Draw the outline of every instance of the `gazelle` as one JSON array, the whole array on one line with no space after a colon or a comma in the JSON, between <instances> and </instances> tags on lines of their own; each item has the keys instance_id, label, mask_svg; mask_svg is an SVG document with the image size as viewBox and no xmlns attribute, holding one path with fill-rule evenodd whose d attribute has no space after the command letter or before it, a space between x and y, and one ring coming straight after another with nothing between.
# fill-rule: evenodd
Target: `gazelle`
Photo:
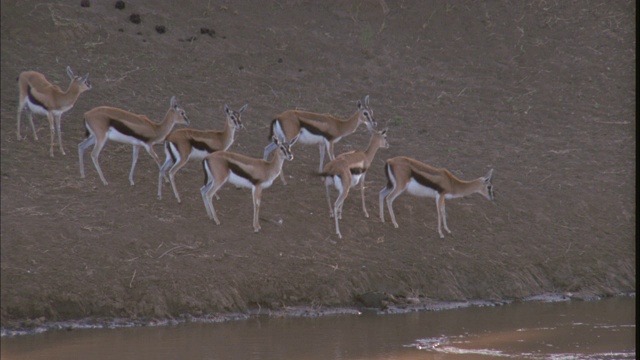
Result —
<instances>
[{"instance_id":1,"label":"gazelle","mask_svg":"<svg viewBox=\"0 0 640 360\"><path fill-rule=\"evenodd\" d=\"M43 74L33 71L26 71L21 73L18 78L19 98L19 103L17 111L17 139L22 140L20 127L22 110L26 107L29 122L33 132L34 141L38 139L33 121L33 113L47 116L49 123L51 137L50 156L53 157L53 151L55 139L55 132L57 131L60 150L63 155L67 155L63 148L61 130L61 115L72 108L80 95L92 87L88 79L89 73L82 77L76 76L68 65L66 71L71 80L66 92L59 87L50 83Z\"/></svg>"},{"instance_id":2,"label":"gazelle","mask_svg":"<svg viewBox=\"0 0 640 360\"><path fill-rule=\"evenodd\" d=\"M212 198L221 187L228 181L237 186L251 189L253 200L253 224L254 232L258 232L261 228L259 222L259 212L263 190L270 187L275 179L280 173L285 159L290 161L294 158L290 148L290 143L282 142L274 135L273 140L278 150L271 160L256 159L232 152L222 151L215 152L204 158L203 163L206 179L205 184L200 190L209 217L219 225L220 223L212 203Z\"/></svg>"},{"instance_id":3,"label":"gazelle","mask_svg":"<svg viewBox=\"0 0 640 360\"><path fill-rule=\"evenodd\" d=\"M225 104L224 109L226 116L226 120L225 125L222 131L216 130L179 129L170 133L165 140L164 144L166 159L159 172L158 185L158 200L162 197L162 179L169 170L169 177L175 197L179 203L182 203L175 184L175 175L190 159L202 160L207 155L216 151L225 151L232 145L236 131L244 127L241 120L241 114L247 109L248 103L241 107L239 111L234 111Z\"/></svg>"},{"instance_id":4,"label":"gazelle","mask_svg":"<svg viewBox=\"0 0 640 360\"><path fill-rule=\"evenodd\" d=\"M324 179L328 204L329 204L330 216L335 219L336 233L340 239L342 236L339 229L339 221L342 216L342 207L351 187L355 187L359 182L361 186L362 207L366 218L369 217L365 203L365 179L366 173L371 164L376 153L379 148L389 148L386 136L387 129L379 131L371 130L372 135L368 146L365 151L353 151L341 154L333 160L326 164L323 170L320 174ZM330 189L331 184L335 186L339 193L332 209Z\"/></svg>"},{"instance_id":5,"label":"gazelle","mask_svg":"<svg viewBox=\"0 0 640 360\"><path fill-rule=\"evenodd\" d=\"M364 97L364 104L358 99L357 110L349 119L341 119L329 114L322 114L297 110L288 110L276 116L271 124L269 138L275 135L280 139L293 145L298 141L305 144L319 144L320 160L319 171L321 172L323 168L325 148L330 160L335 159L334 146L341 138L354 132L360 124L365 123L370 130L377 126L372 110L369 105L369 96ZM277 146L272 142L265 147L263 159L267 159L269 155ZM286 185L285 175L281 172L280 176L282 183Z\"/></svg>"},{"instance_id":6,"label":"gazelle","mask_svg":"<svg viewBox=\"0 0 640 360\"><path fill-rule=\"evenodd\" d=\"M161 123L153 121L143 115L139 115L117 108L105 106L97 107L84 114L84 120L87 136L78 146L80 169L81 178L85 178L83 158L84 152L90 145L95 145L91 153L92 160L104 185L108 184L103 174L98 161L100 153L108 140L133 145L133 158L129 178L130 184L134 185L133 175L137 160L140 146L144 147L160 167L160 160L152 146L162 142L176 124L183 124L188 125L189 121L184 110L178 104L174 95L170 102L170 107Z\"/></svg>"},{"instance_id":7,"label":"gazelle","mask_svg":"<svg viewBox=\"0 0 640 360\"><path fill-rule=\"evenodd\" d=\"M379 193L380 218L384 223L384 199L387 205L393 225L398 228L392 205L394 200L406 190L412 195L423 197L431 197L436 199L437 210L438 230L440 237L444 238L441 228L442 222L447 233L451 233L447 225L445 206L445 199L462 197L476 193L480 194L490 201L494 201L494 195L492 182L493 172L492 168L485 176L469 181L460 180L445 168L435 168L409 157L401 156L386 160L385 171L388 181L387 185Z\"/></svg>"}]
</instances>

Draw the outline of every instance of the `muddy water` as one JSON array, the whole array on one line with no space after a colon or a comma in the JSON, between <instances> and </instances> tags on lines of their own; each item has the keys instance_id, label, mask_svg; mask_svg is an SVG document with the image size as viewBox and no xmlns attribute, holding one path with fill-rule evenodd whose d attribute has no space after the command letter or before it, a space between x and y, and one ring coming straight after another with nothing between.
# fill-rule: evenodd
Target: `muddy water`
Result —
<instances>
[{"instance_id":1,"label":"muddy water","mask_svg":"<svg viewBox=\"0 0 640 360\"><path fill-rule=\"evenodd\" d=\"M498 358L531 359L635 359L635 295L588 302L573 301L548 303L538 302L514 303L496 307L473 307L451 310L418 312L390 315L367 313L359 315L339 315L314 318L289 318L255 317L245 320L220 323L192 323L169 326L61 331L49 331L41 334L9 337L2 337L2 360L25 359L291 359L394 359L485 359Z\"/></svg>"}]
</instances>

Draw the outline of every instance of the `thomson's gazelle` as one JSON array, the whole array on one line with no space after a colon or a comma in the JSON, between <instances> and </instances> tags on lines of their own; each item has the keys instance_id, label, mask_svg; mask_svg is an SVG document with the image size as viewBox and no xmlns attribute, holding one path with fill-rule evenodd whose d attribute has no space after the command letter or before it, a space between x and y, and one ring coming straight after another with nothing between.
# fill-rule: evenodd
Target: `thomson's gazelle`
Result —
<instances>
[{"instance_id":1,"label":"thomson's gazelle","mask_svg":"<svg viewBox=\"0 0 640 360\"><path fill-rule=\"evenodd\" d=\"M244 128L241 119L241 115L247 108L248 104L245 104L238 112L234 111L225 104L224 109L226 116L225 126L222 131L216 130L179 129L170 133L165 140L164 144L166 159L160 170L158 180L158 199L161 199L163 178L168 169L170 180L174 194L178 202L181 202L175 183L175 175L190 159L201 160L210 153L227 150L232 145L235 135L235 131Z\"/></svg>"},{"instance_id":2,"label":"thomson's gazelle","mask_svg":"<svg viewBox=\"0 0 640 360\"><path fill-rule=\"evenodd\" d=\"M130 184L134 185L133 175L137 160L140 146L144 147L160 167L160 159L153 149L153 145L163 142L176 123L188 125L189 121L184 110L178 104L176 98L172 97L170 103L170 107L163 120L159 123L152 121L147 116L135 114L118 108L105 106L97 107L83 114L87 138L78 145L79 160L81 177L85 178L83 159L84 151L90 146L95 144L91 154L93 162L104 185L108 184L103 174L98 161L100 153L108 140L133 145L133 158L129 178Z\"/></svg>"},{"instance_id":3,"label":"thomson's gazelle","mask_svg":"<svg viewBox=\"0 0 640 360\"><path fill-rule=\"evenodd\" d=\"M258 232L261 228L259 222L259 213L262 191L272 185L274 179L280 174L284 160L292 160L293 156L288 143L280 141L276 136L272 138L278 150L272 160L257 159L231 152L223 151L214 152L203 159L206 182L200 191L209 217L219 225L220 223L212 203L212 198L221 187L228 181L239 187L251 188L253 200L253 224L254 232Z\"/></svg>"},{"instance_id":4,"label":"thomson's gazelle","mask_svg":"<svg viewBox=\"0 0 640 360\"><path fill-rule=\"evenodd\" d=\"M22 140L20 126L22 110L26 107L29 122L33 132L34 141L38 139L33 121L33 113L47 116L49 123L51 137L50 156L53 156L53 151L55 134L56 130L58 134L58 140L61 153L65 155L62 142L61 127L61 115L73 107L80 94L91 89L91 85L88 79L88 73L84 77L74 76L73 72L68 65L66 71L71 80L66 92L59 87L48 82L43 74L33 71L26 71L21 73L18 78L19 96L19 103L17 111L17 127L16 132L18 140Z\"/></svg>"},{"instance_id":5,"label":"thomson's gazelle","mask_svg":"<svg viewBox=\"0 0 640 360\"><path fill-rule=\"evenodd\" d=\"M358 99L357 110L350 118L344 120L328 114L322 114L297 110L289 110L277 115L271 123L269 139L275 135L282 141L286 141L293 146L297 141L306 144L318 144L320 153L319 172L323 169L325 149L331 161L335 158L334 151L334 143L338 142L341 138L354 132L360 124L365 123L370 130L376 127L376 122L373 116L373 111L369 106L369 95L364 98L364 104ZM272 142L264 148L264 157L265 161L271 153L277 146ZM280 176L282 183L287 184L282 172Z\"/></svg>"},{"instance_id":6,"label":"thomson's gazelle","mask_svg":"<svg viewBox=\"0 0 640 360\"><path fill-rule=\"evenodd\" d=\"M388 181L386 187L381 190L379 195L380 217L384 223L384 204L385 198L394 227L398 228L392 205L395 198L406 190L412 195L435 198L437 207L438 231L440 237L444 238L441 228L442 222L447 233L451 233L446 223L445 199L463 197L475 193L479 193L487 199L493 201L494 195L492 183L493 168L485 176L469 181L464 181L459 179L446 169L433 167L408 157L400 156L386 160L385 171Z\"/></svg>"},{"instance_id":7,"label":"thomson's gazelle","mask_svg":"<svg viewBox=\"0 0 640 360\"><path fill-rule=\"evenodd\" d=\"M333 160L327 163L320 175L324 178L328 203L331 217L335 219L336 233L341 239L342 237L339 228L339 220L342 216L342 207L350 188L360 183L361 189L362 205L365 217L369 218L365 203L365 180L366 172L370 166L376 153L379 148L388 148L389 146L386 137L387 128L379 132L374 130L371 131L372 135L368 146L365 151L353 151L341 154ZM339 193L332 210L330 190L330 185L334 185Z\"/></svg>"}]
</instances>

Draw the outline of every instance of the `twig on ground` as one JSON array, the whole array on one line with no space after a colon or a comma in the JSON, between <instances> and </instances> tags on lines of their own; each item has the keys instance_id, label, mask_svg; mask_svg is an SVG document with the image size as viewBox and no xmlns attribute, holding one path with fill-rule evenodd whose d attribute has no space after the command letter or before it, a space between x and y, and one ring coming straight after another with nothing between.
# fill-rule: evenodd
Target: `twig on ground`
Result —
<instances>
[{"instance_id":1,"label":"twig on ground","mask_svg":"<svg viewBox=\"0 0 640 360\"><path fill-rule=\"evenodd\" d=\"M132 288L132 284L136 274L137 270L138 269L134 269L134 271L131 279L129 285L130 288Z\"/></svg>"}]
</instances>

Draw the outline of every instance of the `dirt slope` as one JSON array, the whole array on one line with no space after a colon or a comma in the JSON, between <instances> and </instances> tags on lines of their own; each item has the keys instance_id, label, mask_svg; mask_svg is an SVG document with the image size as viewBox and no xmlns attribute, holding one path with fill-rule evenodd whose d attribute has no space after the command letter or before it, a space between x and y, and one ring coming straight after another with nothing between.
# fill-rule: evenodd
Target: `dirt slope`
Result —
<instances>
[{"instance_id":1,"label":"dirt slope","mask_svg":"<svg viewBox=\"0 0 640 360\"><path fill-rule=\"evenodd\" d=\"M366 294L386 294L386 298L432 300L513 299L551 291L607 295L636 290L635 118L635 1L422 2L416 1L384 1L126 1L125 9L117 10L112 1L90 1L91 7L80 7L80 1L33 2L8 0L1 7L1 325L10 327L25 319L53 320L92 317L158 318L240 311L256 307L280 309L296 305L327 306L355 305ZM356 110L356 101L368 95L380 127L388 127L390 149L380 150L367 176L368 219L361 213L359 191L352 191L345 204L341 229L344 239L336 238L321 182L313 174L319 164L317 147L295 145L293 162L285 165L289 186L276 181L263 195L260 234L251 232L251 192L226 185L215 203L222 225L208 221L199 191L203 176L199 163L188 164L177 176L183 203L178 204L166 186L163 200L156 200L157 167L147 154L141 153L133 187L127 182L132 148L110 142L103 151L100 162L110 185L103 187L87 154L85 159L86 179L80 179L76 147L84 136L82 114L95 106L115 106L161 120L175 94L186 110L193 128L222 129L225 103L236 109L248 102L243 118L247 129L239 133L231 151L261 158L273 115L296 108L348 117ZM443 240L438 237L434 200L402 196L394 202L400 229L378 218L378 192L384 185L383 160L403 154L451 171L462 179L473 179L494 168L495 204L476 195L447 202L448 222L453 234ZM93 86L62 119L66 156L48 156L49 137L46 118L35 117L40 140L35 142L23 118L22 141L16 141L17 75L27 69L43 72L52 83L67 87L66 66L81 74L89 72ZM337 143L337 153L367 147L368 135L364 127ZM128 20L133 13L141 15L139 25ZM162 35L155 30L156 24L166 27Z\"/></svg>"}]
</instances>

